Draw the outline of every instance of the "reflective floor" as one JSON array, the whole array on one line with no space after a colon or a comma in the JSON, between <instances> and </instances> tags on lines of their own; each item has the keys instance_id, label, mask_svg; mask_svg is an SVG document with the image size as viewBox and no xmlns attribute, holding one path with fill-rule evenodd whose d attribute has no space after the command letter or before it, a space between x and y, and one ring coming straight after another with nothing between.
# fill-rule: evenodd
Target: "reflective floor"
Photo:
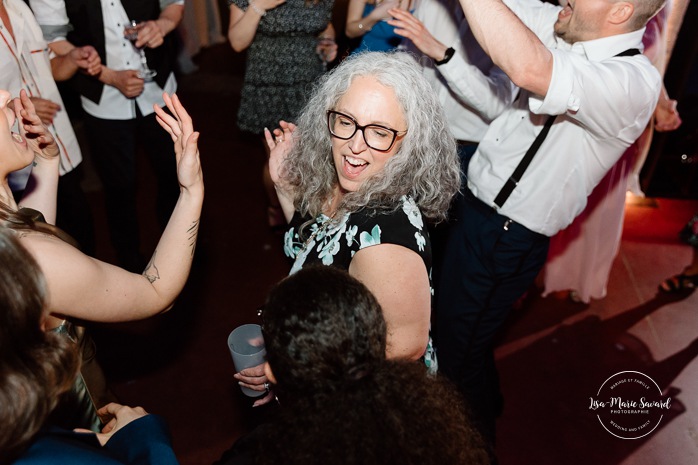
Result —
<instances>
[{"instance_id":1,"label":"reflective floor","mask_svg":"<svg viewBox=\"0 0 698 465\"><path fill-rule=\"evenodd\" d=\"M690 259L690 249L678 241L676 233L698 208L698 201L656 199L627 207L623 242L613 267L606 298L584 306L562 297L541 298L534 288L502 332L497 353L506 407L498 425L498 453L501 465L530 464L686 465L698 463L698 346L698 293L657 295L657 283L680 270ZM233 366L226 344L227 333L240 324L256 321L255 311L270 286L285 275L289 269L282 252L282 237L269 231L261 180L263 154L259 140L241 136L235 125L244 61L223 44L204 51L196 60L200 70L181 79L180 94L201 134L200 144L206 187L206 198L194 268L181 298L171 312L143 323L94 328L100 356L115 393L124 403L143 406L146 410L163 415L171 426L176 451L184 465L211 463L242 434L263 418L265 411L251 408L232 378ZM625 440L609 435L588 406L605 379L620 371L640 371L653 378L673 400L656 430L642 439ZM158 236L152 215L153 203L147 165L139 186L144 253L151 254ZM106 239L100 192L96 190L89 194L97 220L98 256L108 260L114 257Z\"/></svg>"}]
</instances>

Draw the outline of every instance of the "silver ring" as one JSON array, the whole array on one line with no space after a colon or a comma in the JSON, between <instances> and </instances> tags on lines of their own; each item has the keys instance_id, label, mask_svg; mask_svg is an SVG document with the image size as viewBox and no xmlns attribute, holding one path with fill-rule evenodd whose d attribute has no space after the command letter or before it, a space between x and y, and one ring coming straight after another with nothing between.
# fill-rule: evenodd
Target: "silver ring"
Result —
<instances>
[{"instance_id":1,"label":"silver ring","mask_svg":"<svg viewBox=\"0 0 698 465\"><path fill-rule=\"evenodd\" d=\"M270 390L270 384L267 382L265 382L264 385L265 390L268 391Z\"/></svg>"},{"instance_id":2,"label":"silver ring","mask_svg":"<svg viewBox=\"0 0 698 465\"><path fill-rule=\"evenodd\" d=\"M281 137L277 137L276 136L275 141L277 144L282 142L285 140Z\"/></svg>"}]
</instances>

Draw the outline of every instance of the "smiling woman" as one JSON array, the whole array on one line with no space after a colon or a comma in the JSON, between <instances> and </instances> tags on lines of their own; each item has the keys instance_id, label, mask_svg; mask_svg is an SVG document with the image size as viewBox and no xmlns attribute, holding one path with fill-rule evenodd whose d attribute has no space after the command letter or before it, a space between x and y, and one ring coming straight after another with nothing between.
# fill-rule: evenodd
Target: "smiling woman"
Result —
<instances>
[{"instance_id":1,"label":"smiling woman","mask_svg":"<svg viewBox=\"0 0 698 465\"><path fill-rule=\"evenodd\" d=\"M298 126L283 122L280 128L266 134L271 153L270 171L290 227L285 236L285 253L294 260L291 274L309 264L319 263L344 269L364 283L380 301L388 328L387 357L415 360L422 359L431 371L436 370L436 361L430 344L429 329L431 310L431 248L425 220L439 221L444 219L452 197L459 187L459 172L454 140L448 130L437 98L412 57L405 53L370 52L351 56L321 80L299 119ZM258 367L235 375L247 386L263 391L262 383L266 380Z\"/></svg>"}]
</instances>

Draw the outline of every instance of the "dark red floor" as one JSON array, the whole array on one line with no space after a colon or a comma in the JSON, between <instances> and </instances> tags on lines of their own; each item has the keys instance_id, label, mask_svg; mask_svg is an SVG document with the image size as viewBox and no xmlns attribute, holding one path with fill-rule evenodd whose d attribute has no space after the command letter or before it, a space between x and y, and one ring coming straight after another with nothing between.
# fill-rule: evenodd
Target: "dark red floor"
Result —
<instances>
[{"instance_id":1,"label":"dark red floor","mask_svg":"<svg viewBox=\"0 0 698 465\"><path fill-rule=\"evenodd\" d=\"M698 207L698 202L659 200L652 205L628 207L624 239L610 279L607 298L585 306L550 297L542 300L534 291L517 312L502 335L497 354L506 406L499 424L498 451L502 465L527 464L661 464L686 465L698 463L698 344L698 293L671 299L655 295L658 281L680 270L689 259L690 250L676 240L676 231ZM285 275L289 269L282 253L282 238L266 228L265 202L261 186L262 150L257 140L240 137L235 124L243 61L223 44L204 51L198 58L199 71L181 79L180 95L202 134L200 144L206 187L206 198L194 268L181 298L171 312L146 322L96 329L100 356L116 393L124 403L142 405L146 410L163 415L171 424L176 452L184 465L207 464L218 458L233 441L258 420L261 413L251 409L232 378L233 366L226 344L227 334L239 324L256 321L255 311L270 286ZM619 370L645 371L675 395L674 406L656 432L644 439L631 441L614 438L601 428L587 404L602 381ZM156 238L147 174L141 181L142 220L144 225L144 252L151 253ZM98 254L107 260L113 256L105 240L99 191L91 193L98 229Z\"/></svg>"}]
</instances>

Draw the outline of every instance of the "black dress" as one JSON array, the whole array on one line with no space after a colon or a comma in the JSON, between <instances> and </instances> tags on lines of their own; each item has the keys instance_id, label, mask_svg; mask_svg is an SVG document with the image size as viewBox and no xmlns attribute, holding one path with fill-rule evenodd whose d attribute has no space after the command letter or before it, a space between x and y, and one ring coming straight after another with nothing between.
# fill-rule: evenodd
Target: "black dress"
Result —
<instances>
[{"instance_id":1,"label":"black dress","mask_svg":"<svg viewBox=\"0 0 698 465\"><path fill-rule=\"evenodd\" d=\"M291 275L308 264L321 264L338 267L347 272L354 254L364 248L387 243L403 246L415 252L422 258L431 282L432 255L430 239L421 212L411 197L402 197L401 207L392 212L378 212L365 209L346 214L335 222L325 215L319 216L309 223L309 218L303 218L296 212L284 237L284 253L294 261ZM438 366L430 337L423 357L425 364L430 372L435 373Z\"/></svg>"},{"instance_id":2,"label":"black dress","mask_svg":"<svg viewBox=\"0 0 698 465\"><path fill-rule=\"evenodd\" d=\"M294 122L305 104L315 81L324 71L324 66L316 51L318 37L326 28L330 22L334 0L320 0L316 3L311 0L288 0L279 6L268 11L261 19L252 43L249 48L238 116L238 128L261 135L265 126L271 130L278 127L279 120ZM248 0L228 0L229 4L233 4L245 11L249 5Z\"/></svg>"}]
</instances>

